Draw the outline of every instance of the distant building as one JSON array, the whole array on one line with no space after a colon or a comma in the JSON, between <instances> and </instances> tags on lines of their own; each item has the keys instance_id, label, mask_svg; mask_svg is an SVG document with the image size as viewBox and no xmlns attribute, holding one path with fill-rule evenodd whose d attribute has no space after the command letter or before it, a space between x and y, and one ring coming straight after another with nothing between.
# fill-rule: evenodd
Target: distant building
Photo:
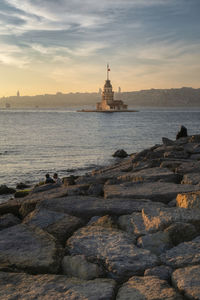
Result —
<instances>
[{"instance_id":1,"label":"distant building","mask_svg":"<svg viewBox=\"0 0 200 300\"><path fill-rule=\"evenodd\" d=\"M99 92L97 93L102 94L102 90L103 89L99 88Z\"/></svg>"},{"instance_id":2,"label":"distant building","mask_svg":"<svg viewBox=\"0 0 200 300\"><path fill-rule=\"evenodd\" d=\"M97 103L96 105L96 109L99 111L103 111L126 110L128 109L128 105L124 104L122 100L114 100L114 92L112 91L112 87L111 83L109 79L109 75L110 69L108 64L107 67L107 80L105 81L104 88L102 94L102 101Z\"/></svg>"},{"instance_id":3,"label":"distant building","mask_svg":"<svg viewBox=\"0 0 200 300\"><path fill-rule=\"evenodd\" d=\"M121 87L118 88L118 93L121 93Z\"/></svg>"}]
</instances>

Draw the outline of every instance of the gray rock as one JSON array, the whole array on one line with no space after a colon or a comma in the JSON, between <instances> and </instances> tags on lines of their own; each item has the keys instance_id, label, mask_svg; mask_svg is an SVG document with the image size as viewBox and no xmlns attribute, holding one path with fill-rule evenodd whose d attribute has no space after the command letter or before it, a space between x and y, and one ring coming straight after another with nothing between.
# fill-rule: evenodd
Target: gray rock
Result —
<instances>
[{"instance_id":1,"label":"gray rock","mask_svg":"<svg viewBox=\"0 0 200 300\"><path fill-rule=\"evenodd\" d=\"M170 240L169 235L167 232L155 232L157 233L149 234L148 234L137 239L137 246L148 250L152 253L159 255L167 250L171 248L172 245Z\"/></svg>"},{"instance_id":2,"label":"gray rock","mask_svg":"<svg viewBox=\"0 0 200 300\"><path fill-rule=\"evenodd\" d=\"M169 139L165 137L164 138L163 136L162 141L165 146L170 146L174 144L174 141Z\"/></svg>"},{"instance_id":3,"label":"gray rock","mask_svg":"<svg viewBox=\"0 0 200 300\"><path fill-rule=\"evenodd\" d=\"M71 234L83 224L82 220L74 216L70 216L70 215L59 212L56 212L45 209L41 209L41 210L36 209L27 216L26 217L23 222L24 224L36 226L46 231L54 236L59 242L63 244Z\"/></svg>"},{"instance_id":4,"label":"gray rock","mask_svg":"<svg viewBox=\"0 0 200 300\"><path fill-rule=\"evenodd\" d=\"M22 222L21 221L21 220L12 214L8 213L9 214L6 214L2 216L0 216L0 230L16 225Z\"/></svg>"},{"instance_id":5,"label":"gray rock","mask_svg":"<svg viewBox=\"0 0 200 300\"><path fill-rule=\"evenodd\" d=\"M14 216L19 216L19 210L21 206L20 202L15 199L11 199L13 200L10 200L5 203L0 204L0 215L2 215L10 213L16 215Z\"/></svg>"},{"instance_id":6,"label":"gray rock","mask_svg":"<svg viewBox=\"0 0 200 300\"><path fill-rule=\"evenodd\" d=\"M180 193L194 191L198 190L198 186L188 185L183 185L171 183L161 182L146 182L142 183L129 183L117 185L105 185L104 188L104 194L105 198L127 198L138 199L140 198L145 199L149 199L153 201L157 201L165 203L167 203L176 197L178 193Z\"/></svg>"},{"instance_id":7,"label":"gray rock","mask_svg":"<svg viewBox=\"0 0 200 300\"><path fill-rule=\"evenodd\" d=\"M199 173L200 171L200 162L198 161L188 161L186 162L181 162L183 163L179 165L176 169L176 173L184 175L184 174L191 173Z\"/></svg>"},{"instance_id":8,"label":"gray rock","mask_svg":"<svg viewBox=\"0 0 200 300\"><path fill-rule=\"evenodd\" d=\"M32 228L28 226L24 225L16 225L1 231L0 240L0 268L13 268L19 270L25 270L29 272L36 273L53 273L57 272L60 266L60 262L62 254L62 249L57 245L56 245L54 237L53 237L39 228Z\"/></svg>"},{"instance_id":9,"label":"gray rock","mask_svg":"<svg viewBox=\"0 0 200 300\"><path fill-rule=\"evenodd\" d=\"M175 198L169 202L168 203L168 207L176 207L176 198Z\"/></svg>"},{"instance_id":10,"label":"gray rock","mask_svg":"<svg viewBox=\"0 0 200 300\"><path fill-rule=\"evenodd\" d=\"M186 159L190 156L189 155L187 152L183 151L169 151L164 153L164 158L180 159Z\"/></svg>"},{"instance_id":11,"label":"gray rock","mask_svg":"<svg viewBox=\"0 0 200 300\"><path fill-rule=\"evenodd\" d=\"M137 213L133 213L130 215L124 215L119 217L118 220L118 224L120 228L130 234L132 234L137 237L147 234L142 216L142 215L143 214L135 212Z\"/></svg>"},{"instance_id":12,"label":"gray rock","mask_svg":"<svg viewBox=\"0 0 200 300\"><path fill-rule=\"evenodd\" d=\"M191 184L196 185L196 184L200 185L200 174L198 173L189 173L184 175L182 180L181 183L182 184Z\"/></svg>"},{"instance_id":13,"label":"gray rock","mask_svg":"<svg viewBox=\"0 0 200 300\"><path fill-rule=\"evenodd\" d=\"M173 286L179 290L187 299L195 300L199 300L200 298L200 265L196 266L188 267L176 270L172 275L172 282Z\"/></svg>"},{"instance_id":14,"label":"gray rock","mask_svg":"<svg viewBox=\"0 0 200 300\"><path fill-rule=\"evenodd\" d=\"M189 153L190 154L200 154L200 144L198 143L188 143L183 146L185 151Z\"/></svg>"},{"instance_id":15,"label":"gray rock","mask_svg":"<svg viewBox=\"0 0 200 300\"><path fill-rule=\"evenodd\" d=\"M141 181L153 182L161 180L165 182L171 182L178 183L180 179L178 174L176 174L169 170L165 168L156 167L154 168L148 168L140 171L134 172L129 172L129 173L118 177L117 179L122 182L128 181L137 182Z\"/></svg>"},{"instance_id":16,"label":"gray rock","mask_svg":"<svg viewBox=\"0 0 200 300\"><path fill-rule=\"evenodd\" d=\"M136 277L137 276L130 278L129 281L122 285L117 295L116 300L170 300L179 300L183 299L165 280L161 280L158 278L154 276Z\"/></svg>"},{"instance_id":17,"label":"gray rock","mask_svg":"<svg viewBox=\"0 0 200 300\"><path fill-rule=\"evenodd\" d=\"M176 200L176 204L178 207L189 208L200 209L200 191L196 191L198 192L182 193L177 195Z\"/></svg>"},{"instance_id":18,"label":"gray rock","mask_svg":"<svg viewBox=\"0 0 200 300\"><path fill-rule=\"evenodd\" d=\"M128 156L128 155L125 150L121 149L118 150L111 156L115 157L124 158Z\"/></svg>"},{"instance_id":19,"label":"gray rock","mask_svg":"<svg viewBox=\"0 0 200 300\"><path fill-rule=\"evenodd\" d=\"M175 247L167 251L160 256L161 261L165 264L174 268L180 268L192 265L200 264L200 236L198 236L198 237L191 241L182 243Z\"/></svg>"},{"instance_id":20,"label":"gray rock","mask_svg":"<svg viewBox=\"0 0 200 300\"><path fill-rule=\"evenodd\" d=\"M93 184L91 184L87 192L88 195L97 196L97 197L99 196L103 196L103 184L95 183Z\"/></svg>"},{"instance_id":21,"label":"gray rock","mask_svg":"<svg viewBox=\"0 0 200 300\"><path fill-rule=\"evenodd\" d=\"M17 199L18 203L20 203L20 207L19 211L21 216L24 217L30 213L31 211L35 210L36 204L43 200L45 200L54 199L59 197L63 197L67 195L67 188L63 186L61 187L57 187L56 185L53 189L49 189L45 191L40 191L34 192L34 190L26 197L23 199Z\"/></svg>"},{"instance_id":22,"label":"gray rock","mask_svg":"<svg viewBox=\"0 0 200 300\"><path fill-rule=\"evenodd\" d=\"M188 142L191 143L200 143L200 135L194 135L190 137L189 136Z\"/></svg>"},{"instance_id":23,"label":"gray rock","mask_svg":"<svg viewBox=\"0 0 200 300\"><path fill-rule=\"evenodd\" d=\"M146 208L148 209L143 209L142 214L144 221L145 227L148 232L152 232L161 231L163 230L172 224L177 222L190 223L198 227L196 228L199 228L200 224L200 211L198 210L193 209L175 208Z\"/></svg>"},{"instance_id":24,"label":"gray rock","mask_svg":"<svg viewBox=\"0 0 200 300\"><path fill-rule=\"evenodd\" d=\"M146 268L152 267L157 264L157 257L149 252L148 250L139 249L134 245L132 240L128 234L121 231L103 227L99 226L88 226L78 230L67 242L67 248L70 254L75 255L83 254L88 258L92 258L98 261L102 262L106 269L109 277L114 278L118 280L125 280L125 278L128 278L133 275L138 275L143 273Z\"/></svg>"},{"instance_id":25,"label":"gray rock","mask_svg":"<svg viewBox=\"0 0 200 300\"><path fill-rule=\"evenodd\" d=\"M190 159L199 161L200 159L200 154L192 154L190 157Z\"/></svg>"},{"instance_id":26,"label":"gray rock","mask_svg":"<svg viewBox=\"0 0 200 300\"><path fill-rule=\"evenodd\" d=\"M0 298L6 300L10 299L14 299L33 300L33 299L42 300L46 299L53 300L87 300L112 300L114 296L115 282L110 279L99 279L88 281L72 278L74 279L70 279L65 276L61 275L51 275L47 274L43 275L36 275L36 276L20 273L8 273L0 272Z\"/></svg>"},{"instance_id":27,"label":"gray rock","mask_svg":"<svg viewBox=\"0 0 200 300\"><path fill-rule=\"evenodd\" d=\"M83 184L79 185L75 185L69 186L67 188L67 194L68 196L81 195L86 195L90 185L88 184Z\"/></svg>"},{"instance_id":28,"label":"gray rock","mask_svg":"<svg viewBox=\"0 0 200 300\"><path fill-rule=\"evenodd\" d=\"M100 226L109 228L113 228L117 229L117 226L114 221L112 217L108 215L102 217L96 216L91 218L91 219L88 223L87 225L96 226Z\"/></svg>"},{"instance_id":29,"label":"gray rock","mask_svg":"<svg viewBox=\"0 0 200 300\"><path fill-rule=\"evenodd\" d=\"M6 185L0 185L0 195L9 194L13 194L17 191L15 189L7 187Z\"/></svg>"},{"instance_id":30,"label":"gray rock","mask_svg":"<svg viewBox=\"0 0 200 300\"><path fill-rule=\"evenodd\" d=\"M161 266L157 266L151 269L149 269L145 270L144 275L145 276L155 276L162 280L165 280L170 282L171 278L171 273L172 275L173 269L171 267L162 265Z\"/></svg>"},{"instance_id":31,"label":"gray rock","mask_svg":"<svg viewBox=\"0 0 200 300\"><path fill-rule=\"evenodd\" d=\"M96 278L101 277L103 274L102 270L97 264L93 263L87 261L84 255L77 255L75 256L65 256L63 259L62 263L62 267L63 273L69 277L77 277L81 279L88 280L90 280Z\"/></svg>"},{"instance_id":32,"label":"gray rock","mask_svg":"<svg viewBox=\"0 0 200 300\"><path fill-rule=\"evenodd\" d=\"M176 136L176 140L182 138L189 136L187 134L187 128L186 127L182 125L179 130Z\"/></svg>"},{"instance_id":33,"label":"gray rock","mask_svg":"<svg viewBox=\"0 0 200 300\"><path fill-rule=\"evenodd\" d=\"M47 199L42 201L38 203L37 208L43 208L76 216L87 219L94 216L115 215L131 214L133 212L141 212L144 207L149 207L149 205L152 207L164 207L163 203L154 203L148 200L141 199L137 200L119 198L117 199L107 199L85 196L74 196L72 197L64 197L56 199Z\"/></svg>"},{"instance_id":34,"label":"gray rock","mask_svg":"<svg viewBox=\"0 0 200 300\"><path fill-rule=\"evenodd\" d=\"M173 172L183 163L183 160L176 160L166 159L162 161L160 165L161 168L167 168Z\"/></svg>"},{"instance_id":35,"label":"gray rock","mask_svg":"<svg viewBox=\"0 0 200 300\"><path fill-rule=\"evenodd\" d=\"M165 232L169 233L170 239L175 246L183 242L188 241L189 241L195 238L198 234L197 230L196 230L194 225L186 223L180 222L170 225L167 229L166 227Z\"/></svg>"}]
</instances>

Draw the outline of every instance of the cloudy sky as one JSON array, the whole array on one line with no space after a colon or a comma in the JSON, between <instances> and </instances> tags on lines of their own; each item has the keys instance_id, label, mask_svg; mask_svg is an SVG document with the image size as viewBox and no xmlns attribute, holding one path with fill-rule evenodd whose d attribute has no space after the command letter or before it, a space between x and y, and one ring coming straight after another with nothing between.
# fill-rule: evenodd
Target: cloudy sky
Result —
<instances>
[{"instance_id":1,"label":"cloudy sky","mask_svg":"<svg viewBox=\"0 0 200 300\"><path fill-rule=\"evenodd\" d=\"M16 94L18 88L22 95L31 95L44 93L97 91L104 83L106 72L106 65L109 61L111 68L111 78L115 91L120 85L123 91L130 91L153 88L166 88L187 86L200 87L200 0L0 0L0 73L1 81L0 96L6 96Z\"/></svg>"}]
</instances>

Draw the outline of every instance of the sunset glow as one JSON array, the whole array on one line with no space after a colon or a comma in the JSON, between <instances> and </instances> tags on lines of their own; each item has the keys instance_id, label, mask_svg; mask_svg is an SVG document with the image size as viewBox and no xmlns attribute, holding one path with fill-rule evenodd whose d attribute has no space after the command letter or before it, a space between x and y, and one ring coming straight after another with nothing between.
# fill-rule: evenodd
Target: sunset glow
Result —
<instances>
[{"instance_id":1,"label":"sunset glow","mask_svg":"<svg viewBox=\"0 0 200 300\"><path fill-rule=\"evenodd\" d=\"M169 88L187 86L199 88L200 33L199 32L200 20L199 16L200 4L199 0L136 0L87 0L83 1L77 0L39 0L2 0L0 6L0 40L1 44L0 51L0 74L1 80L0 97L15 95L18 89L22 95L30 95L61 92L65 93L72 92L97 92L103 85L106 75L106 63L110 63L111 70L110 74L115 91L120 85L123 91L130 91L154 88Z\"/></svg>"}]
</instances>

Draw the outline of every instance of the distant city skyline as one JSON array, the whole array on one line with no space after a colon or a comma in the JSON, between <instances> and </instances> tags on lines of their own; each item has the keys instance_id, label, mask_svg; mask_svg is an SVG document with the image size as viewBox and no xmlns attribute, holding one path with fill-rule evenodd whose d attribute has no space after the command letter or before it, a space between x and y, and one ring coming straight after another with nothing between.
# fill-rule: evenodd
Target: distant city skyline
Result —
<instances>
[{"instance_id":1,"label":"distant city skyline","mask_svg":"<svg viewBox=\"0 0 200 300\"><path fill-rule=\"evenodd\" d=\"M83 1L79 0L28 0L24 1L16 0L1 0L0 7L0 74L1 80L0 97L15 95L19 89L21 95L54 94L58 92L66 93L75 92L97 92L103 85L106 78L106 65L109 61L111 71L110 76L114 90L117 91L120 85L123 91L133 91L154 88L158 89L179 88L183 86L200 87L200 34L199 30L200 26L200 0L192 0L87 0Z\"/></svg>"}]
</instances>

